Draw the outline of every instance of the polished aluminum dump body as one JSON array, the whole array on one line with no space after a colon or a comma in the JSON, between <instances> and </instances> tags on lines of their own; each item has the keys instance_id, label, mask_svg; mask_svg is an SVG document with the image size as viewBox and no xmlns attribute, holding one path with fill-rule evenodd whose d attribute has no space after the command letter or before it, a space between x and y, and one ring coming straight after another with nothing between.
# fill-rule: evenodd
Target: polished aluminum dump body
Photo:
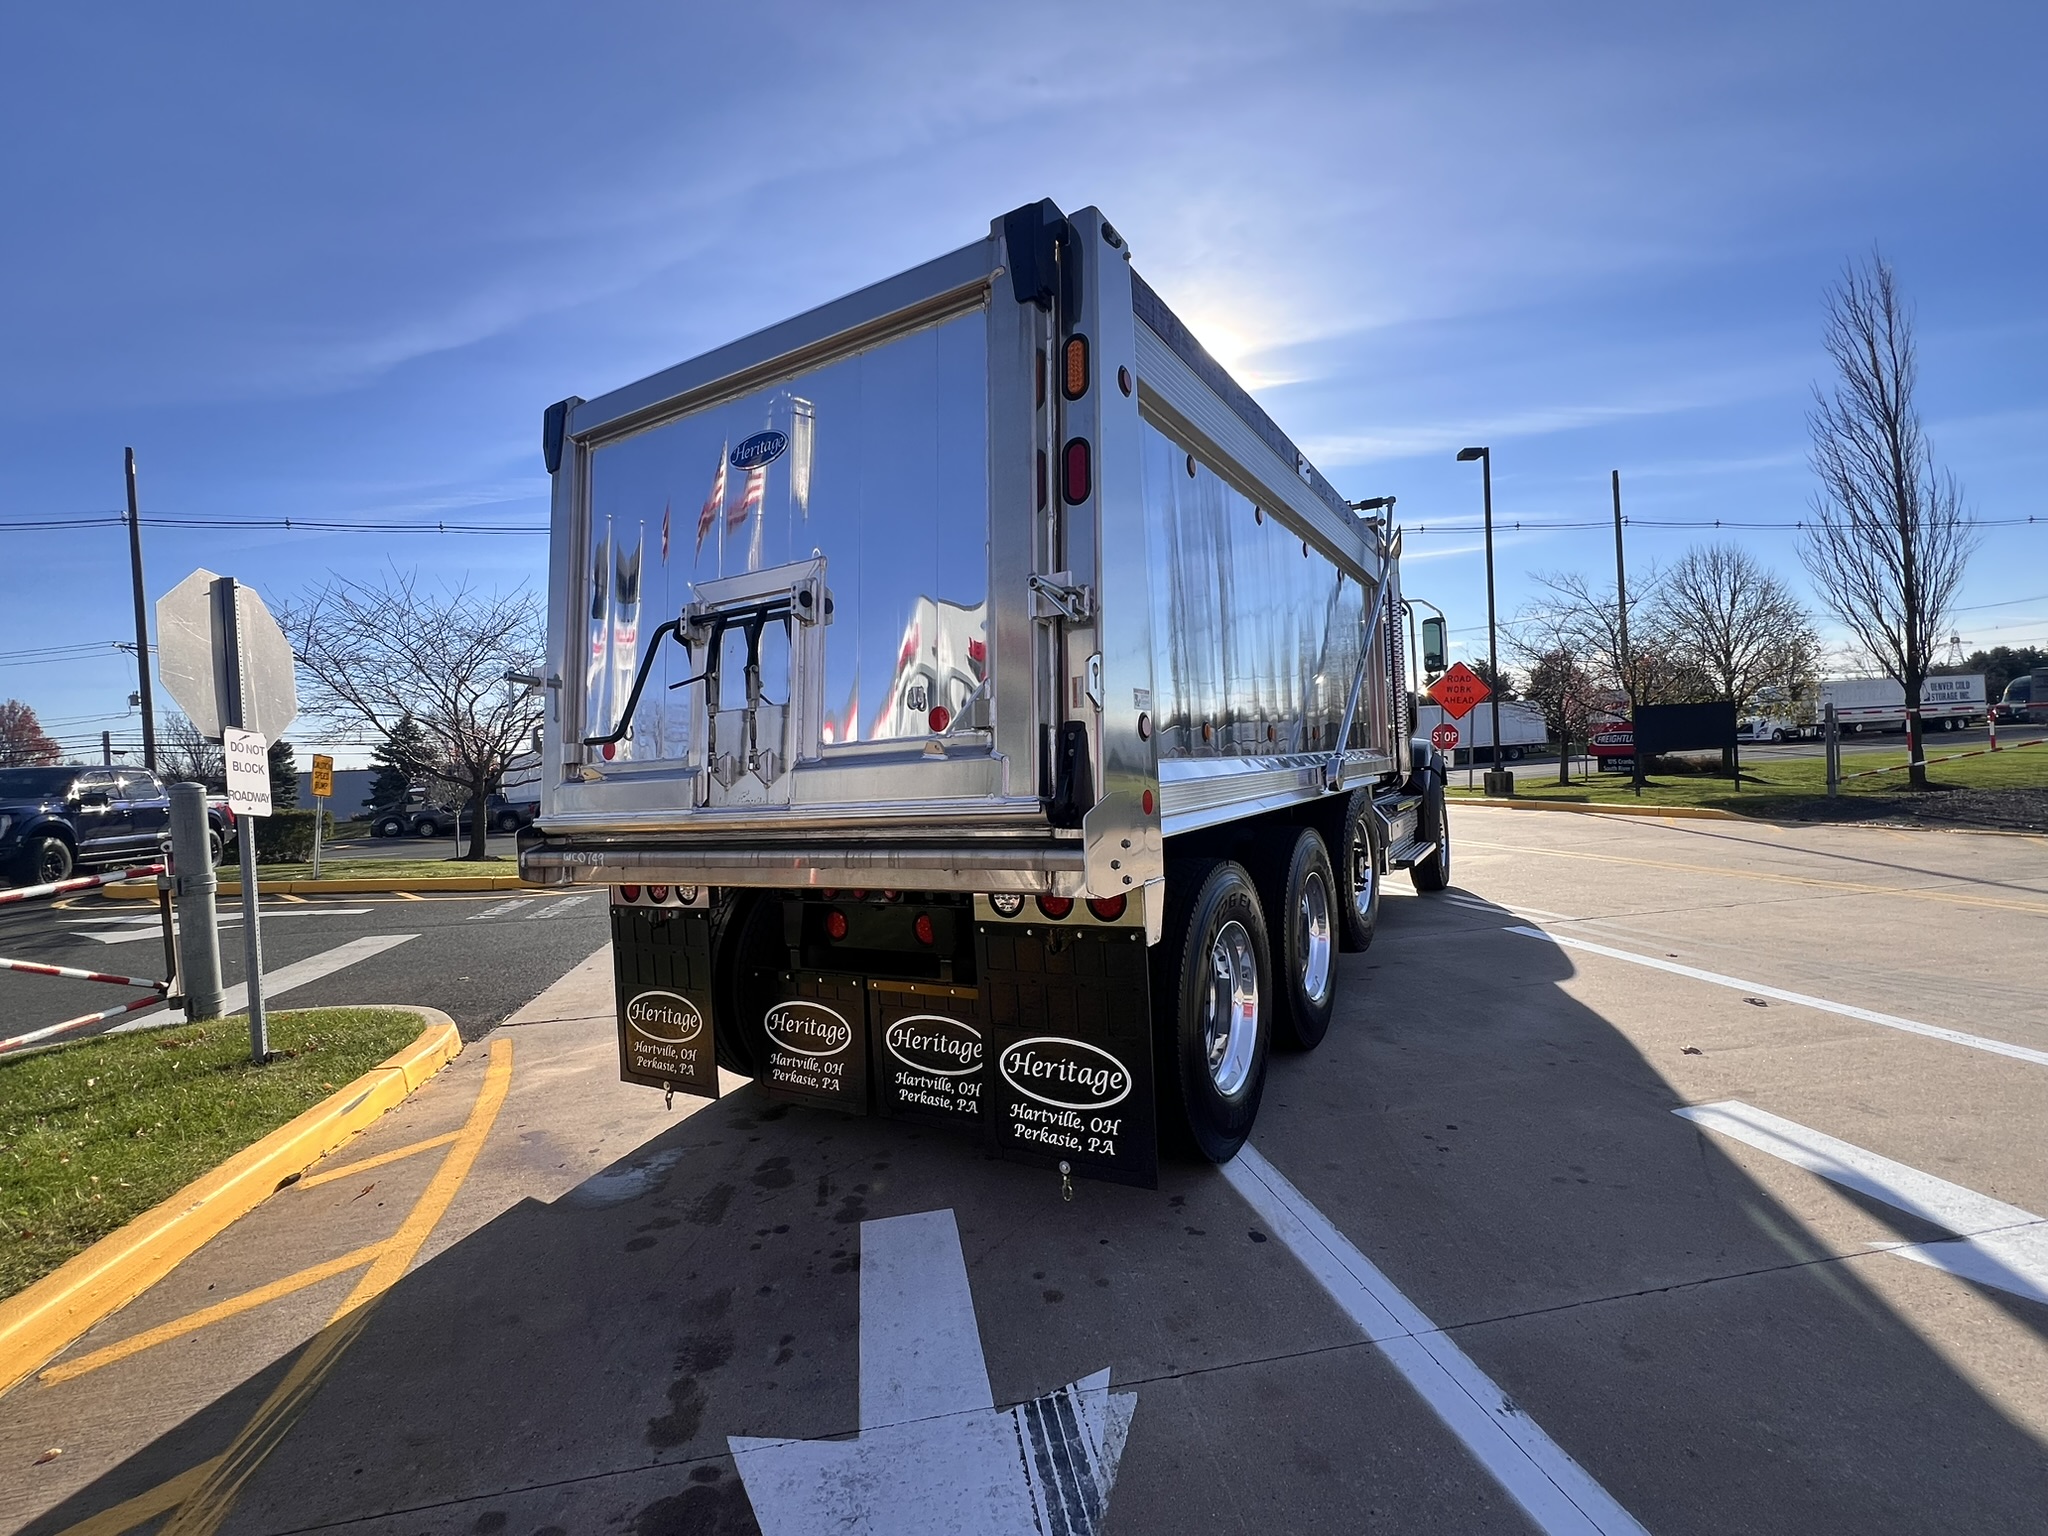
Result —
<instances>
[{"instance_id":1,"label":"polished aluminum dump body","mask_svg":"<svg viewBox=\"0 0 2048 1536\"><path fill-rule=\"evenodd\" d=\"M1028 251L1021 209L973 245L608 396L566 402L549 416L554 489L550 605L551 701L541 817L521 870L538 881L1138 894L1162 879L1164 837L1391 777L1398 771L1393 567L1376 526L1361 521L1134 273L1119 235L1092 209L1056 221L1060 244ZM1084 337L1086 366L1070 380L1064 345Z\"/></svg>"}]
</instances>

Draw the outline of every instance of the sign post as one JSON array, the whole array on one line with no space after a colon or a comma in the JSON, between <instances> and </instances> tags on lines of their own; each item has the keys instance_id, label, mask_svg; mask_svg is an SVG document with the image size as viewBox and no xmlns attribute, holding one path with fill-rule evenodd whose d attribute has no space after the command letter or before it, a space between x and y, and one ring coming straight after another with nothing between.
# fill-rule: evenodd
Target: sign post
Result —
<instances>
[{"instance_id":1,"label":"sign post","mask_svg":"<svg viewBox=\"0 0 2048 1536\"><path fill-rule=\"evenodd\" d=\"M333 759L331 755L314 754L312 758L311 784L315 813L312 871L312 878L317 881L321 878L322 851L326 801L333 794Z\"/></svg>"},{"instance_id":2,"label":"sign post","mask_svg":"<svg viewBox=\"0 0 2048 1536\"><path fill-rule=\"evenodd\" d=\"M260 1064L269 1058L263 991L255 819L272 814L267 745L281 736L298 711L292 650L278 625L254 590L202 569L189 576L158 602L159 675L168 691L202 735L223 742L230 805L237 815L237 841L241 876L251 1059Z\"/></svg>"}]
</instances>

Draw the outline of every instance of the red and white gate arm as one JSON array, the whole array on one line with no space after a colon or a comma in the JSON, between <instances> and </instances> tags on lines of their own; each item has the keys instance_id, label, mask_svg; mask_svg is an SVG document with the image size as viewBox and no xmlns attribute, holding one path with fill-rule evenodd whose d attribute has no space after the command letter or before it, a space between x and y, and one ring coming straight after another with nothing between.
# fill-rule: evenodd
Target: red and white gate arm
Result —
<instances>
[{"instance_id":1,"label":"red and white gate arm","mask_svg":"<svg viewBox=\"0 0 2048 1536\"><path fill-rule=\"evenodd\" d=\"M0 891L0 906L31 899L52 896L165 873L165 865L155 864L119 871L79 877L47 884Z\"/></svg>"},{"instance_id":2,"label":"red and white gate arm","mask_svg":"<svg viewBox=\"0 0 2048 1536\"><path fill-rule=\"evenodd\" d=\"M169 983L164 980L141 978L94 972L82 969L0 958L0 969L24 973L150 989L160 993L167 992Z\"/></svg>"},{"instance_id":3,"label":"red and white gate arm","mask_svg":"<svg viewBox=\"0 0 2048 1536\"><path fill-rule=\"evenodd\" d=\"M162 997L151 995L96 1013L82 1016L7 1039L0 1039L0 1053L31 1044L70 1030L81 1028L144 1009L162 1007Z\"/></svg>"}]
</instances>

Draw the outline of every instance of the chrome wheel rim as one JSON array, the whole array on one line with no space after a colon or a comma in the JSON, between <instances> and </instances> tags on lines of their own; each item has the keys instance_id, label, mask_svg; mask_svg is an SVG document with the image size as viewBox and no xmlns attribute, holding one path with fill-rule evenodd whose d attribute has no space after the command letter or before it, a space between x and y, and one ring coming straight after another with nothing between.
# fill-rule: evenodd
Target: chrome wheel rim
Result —
<instances>
[{"instance_id":1,"label":"chrome wheel rim","mask_svg":"<svg viewBox=\"0 0 2048 1536\"><path fill-rule=\"evenodd\" d=\"M1328 996L1332 980L1334 946L1330 896L1321 869L1310 870L1303 885L1296 915L1297 954L1300 958L1302 991L1311 1003L1320 1006Z\"/></svg>"},{"instance_id":2,"label":"chrome wheel rim","mask_svg":"<svg viewBox=\"0 0 2048 1536\"><path fill-rule=\"evenodd\" d=\"M1352 900L1357 917L1362 923L1372 920L1375 894L1374 885L1377 873L1370 838L1361 823L1355 827L1349 853Z\"/></svg>"},{"instance_id":3,"label":"chrome wheel rim","mask_svg":"<svg viewBox=\"0 0 2048 1536\"><path fill-rule=\"evenodd\" d=\"M1239 1093L1251 1075L1257 1033L1260 999L1255 946L1245 926L1235 919L1220 927L1211 944L1210 973L1203 1024L1206 1061L1211 1078L1218 1092L1227 1097Z\"/></svg>"}]
</instances>

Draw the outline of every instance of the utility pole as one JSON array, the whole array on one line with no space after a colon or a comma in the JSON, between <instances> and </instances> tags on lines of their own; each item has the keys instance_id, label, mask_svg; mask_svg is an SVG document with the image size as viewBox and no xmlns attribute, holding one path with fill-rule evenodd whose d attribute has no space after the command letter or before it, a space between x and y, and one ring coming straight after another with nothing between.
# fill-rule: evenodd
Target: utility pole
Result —
<instances>
[{"instance_id":1,"label":"utility pole","mask_svg":"<svg viewBox=\"0 0 2048 1536\"><path fill-rule=\"evenodd\" d=\"M141 717L144 766L153 774L157 769L152 687L140 533L136 462L132 446L124 450L139 702ZM159 879L158 903L167 978L175 983L177 976L177 954L168 881Z\"/></svg>"},{"instance_id":2,"label":"utility pole","mask_svg":"<svg viewBox=\"0 0 2048 1536\"><path fill-rule=\"evenodd\" d=\"M1629 657L1622 507L1619 473L1618 469L1611 471L1617 582L1617 599L1621 680L1629 701L1631 732L1635 729L1634 715L1635 701ZM1632 786L1638 797L1645 782L1641 752L1631 749Z\"/></svg>"}]
</instances>

